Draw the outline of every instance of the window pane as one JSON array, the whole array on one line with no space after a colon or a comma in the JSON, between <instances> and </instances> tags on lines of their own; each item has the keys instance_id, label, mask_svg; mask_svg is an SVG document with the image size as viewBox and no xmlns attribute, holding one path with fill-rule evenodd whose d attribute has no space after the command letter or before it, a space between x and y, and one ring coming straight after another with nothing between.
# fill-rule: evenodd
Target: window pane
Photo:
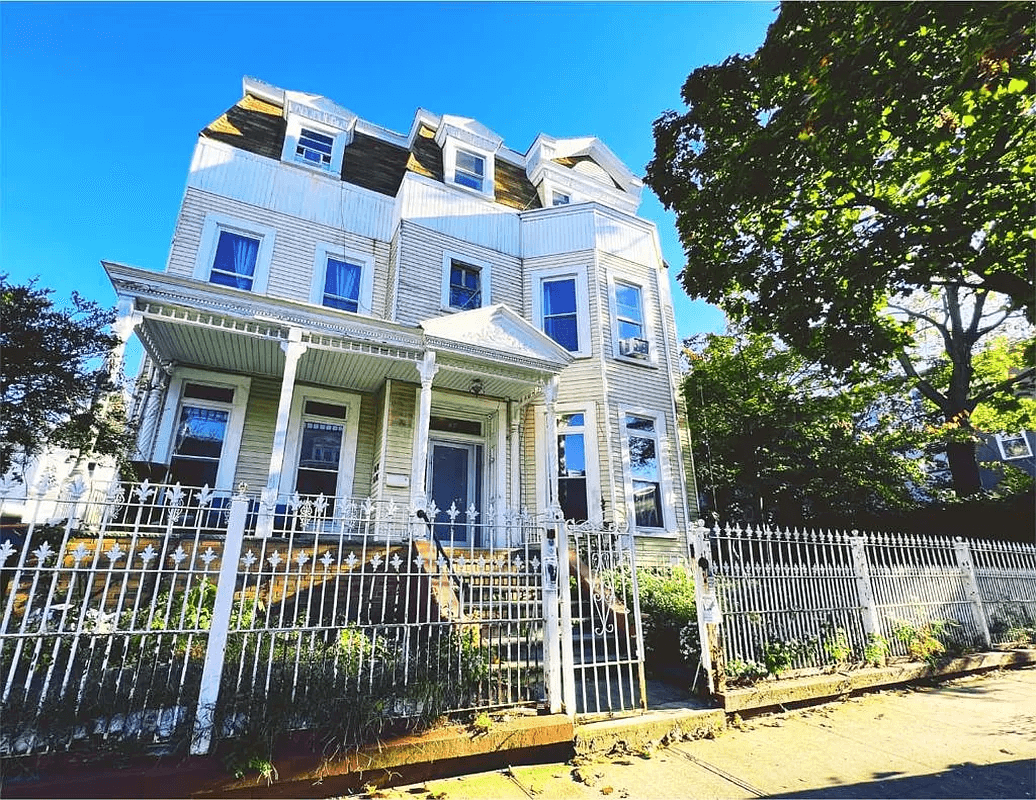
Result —
<instances>
[{"instance_id":1,"label":"window pane","mask_svg":"<svg viewBox=\"0 0 1036 800\"><path fill-rule=\"evenodd\" d=\"M343 431L343 426L335 424L306 421L303 426L299 464L300 472L304 469L317 469L330 471L337 475Z\"/></svg>"},{"instance_id":2,"label":"window pane","mask_svg":"<svg viewBox=\"0 0 1036 800\"><path fill-rule=\"evenodd\" d=\"M588 507L585 476L578 478L559 478L558 491L559 495L558 500L561 507L564 519L582 522L588 520Z\"/></svg>"},{"instance_id":3,"label":"window pane","mask_svg":"<svg viewBox=\"0 0 1036 800\"><path fill-rule=\"evenodd\" d=\"M646 431L653 432L655 429L655 423L653 419L631 415L627 415L625 419L626 429L631 430Z\"/></svg>"},{"instance_id":4,"label":"window pane","mask_svg":"<svg viewBox=\"0 0 1036 800\"><path fill-rule=\"evenodd\" d=\"M657 479L659 475L655 440L637 436L630 436L629 442L631 473L635 478Z\"/></svg>"},{"instance_id":5,"label":"window pane","mask_svg":"<svg viewBox=\"0 0 1036 800\"><path fill-rule=\"evenodd\" d=\"M219 459L221 452L229 417L229 411L189 406L183 406L174 444L174 455Z\"/></svg>"},{"instance_id":6,"label":"window pane","mask_svg":"<svg viewBox=\"0 0 1036 800\"><path fill-rule=\"evenodd\" d=\"M234 393L233 388L212 386L202 384L190 383L186 383L183 392L183 397L229 403L233 403Z\"/></svg>"},{"instance_id":7,"label":"window pane","mask_svg":"<svg viewBox=\"0 0 1036 800\"><path fill-rule=\"evenodd\" d=\"M559 475L565 477L585 476L585 451L583 435L580 433L559 436L558 449Z\"/></svg>"},{"instance_id":8,"label":"window pane","mask_svg":"<svg viewBox=\"0 0 1036 800\"><path fill-rule=\"evenodd\" d=\"M337 493L337 472L331 472L306 469L299 467L296 483L296 491L303 495L317 495L322 494L326 497L335 497Z\"/></svg>"},{"instance_id":9,"label":"window pane","mask_svg":"<svg viewBox=\"0 0 1036 800\"><path fill-rule=\"evenodd\" d=\"M575 414L562 415L558 420L559 427L569 427L584 426L584 414L580 413L573 413Z\"/></svg>"},{"instance_id":10,"label":"window pane","mask_svg":"<svg viewBox=\"0 0 1036 800\"><path fill-rule=\"evenodd\" d=\"M554 191L552 194L552 205L555 206L565 205L570 203L570 195Z\"/></svg>"},{"instance_id":11,"label":"window pane","mask_svg":"<svg viewBox=\"0 0 1036 800\"><path fill-rule=\"evenodd\" d=\"M543 316L572 313L576 313L576 292L574 279L543 281Z\"/></svg>"},{"instance_id":12,"label":"window pane","mask_svg":"<svg viewBox=\"0 0 1036 800\"><path fill-rule=\"evenodd\" d=\"M632 285L621 283L616 283L616 294L617 316L635 322L642 323L641 298L640 288Z\"/></svg>"},{"instance_id":13,"label":"window pane","mask_svg":"<svg viewBox=\"0 0 1036 800\"><path fill-rule=\"evenodd\" d=\"M333 145L333 137L322 134L312 130L303 128L299 137L299 141L311 147L322 150L323 152L330 153Z\"/></svg>"},{"instance_id":14,"label":"window pane","mask_svg":"<svg viewBox=\"0 0 1036 800\"><path fill-rule=\"evenodd\" d=\"M484 159L472 153L462 150L458 150L456 154L456 168L480 177L484 175Z\"/></svg>"},{"instance_id":15,"label":"window pane","mask_svg":"<svg viewBox=\"0 0 1036 800\"><path fill-rule=\"evenodd\" d=\"M660 488L658 482L633 481L635 519L637 527L662 528L663 523Z\"/></svg>"},{"instance_id":16,"label":"window pane","mask_svg":"<svg viewBox=\"0 0 1036 800\"><path fill-rule=\"evenodd\" d=\"M639 324L623 320L619 320L618 326L620 339L633 338L643 338L643 326Z\"/></svg>"},{"instance_id":17,"label":"window pane","mask_svg":"<svg viewBox=\"0 0 1036 800\"><path fill-rule=\"evenodd\" d=\"M346 407L340 405L315 401L306 401L304 407L304 414L309 414L346 420L347 411Z\"/></svg>"},{"instance_id":18,"label":"window pane","mask_svg":"<svg viewBox=\"0 0 1036 800\"><path fill-rule=\"evenodd\" d=\"M213 270L230 275L253 277L256 263L260 240L228 231L221 231L217 245L213 266ZM215 273L212 277L213 282L223 282L217 280Z\"/></svg>"},{"instance_id":19,"label":"window pane","mask_svg":"<svg viewBox=\"0 0 1036 800\"><path fill-rule=\"evenodd\" d=\"M556 342L567 350L573 352L579 350L578 335L578 325L576 316L574 315L545 318L544 323L544 332Z\"/></svg>"},{"instance_id":20,"label":"window pane","mask_svg":"<svg viewBox=\"0 0 1036 800\"><path fill-rule=\"evenodd\" d=\"M180 482L181 486L200 487L204 486L215 487L219 464L218 460L181 457L173 457L170 463L170 471L168 482L174 484Z\"/></svg>"},{"instance_id":21,"label":"window pane","mask_svg":"<svg viewBox=\"0 0 1036 800\"><path fill-rule=\"evenodd\" d=\"M326 267L323 305L335 308L354 312L358 311L358 301L362 271L362 267L339 259L328 257Z\"/></svg>"}]
</instances>

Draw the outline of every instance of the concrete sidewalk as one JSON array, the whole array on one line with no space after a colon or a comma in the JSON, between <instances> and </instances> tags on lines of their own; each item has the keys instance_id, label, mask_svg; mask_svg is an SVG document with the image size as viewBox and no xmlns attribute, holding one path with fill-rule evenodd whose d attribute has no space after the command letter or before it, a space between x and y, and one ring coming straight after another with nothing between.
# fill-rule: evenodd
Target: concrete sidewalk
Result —
<instances>
[{"instance_id":1,"label":"concrete sidewalk","mask_svg":"<svg viewBox=\"0 0 1036 800\"><path fill-rule=\"evenodd\" d=\"M464 798L651 798L751 798L755 797L858 798L1033 798L1036 794L1036 668L1031 667L961 678L933 686L891 689L811 709L755 717L714 738L680 742L655 751L504 770L376 791L373 797L448 800Z\"/></svg>"}]
</instances>

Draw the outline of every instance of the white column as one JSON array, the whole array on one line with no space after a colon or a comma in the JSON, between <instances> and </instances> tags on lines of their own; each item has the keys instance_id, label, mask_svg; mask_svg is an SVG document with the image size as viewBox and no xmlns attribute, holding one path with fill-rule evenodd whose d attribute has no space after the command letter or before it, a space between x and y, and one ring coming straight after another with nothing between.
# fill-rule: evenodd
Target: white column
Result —
<instances>
[{"instance_id":1,"label":"white column","mask_svg":"<svg viewBox=\"0 0 1036 800\"><path fill-rule=\"evenodd\" d=\"M428 450L428 438L431 404L432 381L439 368L436 363L436 351L427 351L422 361L416 365L421 379L417 418L414 427L411 497L411 503L414 509L424 509L427 503L426 478Z\"/></svg>"},{"instance_id":2,"label":"white column","mask_svg":"<svg viewBox=\"0 0 1036 800\"><path fill-rule=\"evenodd\" d=\"M268 536L272 534L275 507L280 485L295 380L299 358L307 349L307 345L301 342L301 329L290 329L288 341L280 343L285 355L285 360L267 485L262 493L261 503L256 532L256 536Z\"/></svg>"},{"instance_id":3,"label":"white column","mask_svg":"<svg viewBox=\"0 0 1036 800\"><path fill-rule=\"evenodd\" d=\"M122 297L118 299L116 320L112 325L112 331L118 339L118 343L109 356L109 374L112 382L121 385L124 376L123 373L125 350L129 338L143 319L142 315L134 309L134 301L130 298Z\"/></svg>"},{"instance_id":4,"label":"white column","mask_svg":"<svg viewBox=\"0 0 1036 800\"><path fill-rule=\"evenodd\" d=\"M520 511L521 501L521 464L520 441L520 427L525 405L512 402L510 406L509 435L509 455L510 459L509 470L509 510L516 512Z\"/></svg>"},{"instance_id":5,"label":"white column","mask_svg":"<svg viewBox=\"0 0 1036 800\"><path fill-rule=\"evenodd\" d=\"M561 520L562 512L559 502L558 481L558 447L557 424L555 409L559 379L555 376L542 385L545 408L545 442L544 453L547 463L547 498L548 510L552 519Z\"/></svg>"}]
</instances>

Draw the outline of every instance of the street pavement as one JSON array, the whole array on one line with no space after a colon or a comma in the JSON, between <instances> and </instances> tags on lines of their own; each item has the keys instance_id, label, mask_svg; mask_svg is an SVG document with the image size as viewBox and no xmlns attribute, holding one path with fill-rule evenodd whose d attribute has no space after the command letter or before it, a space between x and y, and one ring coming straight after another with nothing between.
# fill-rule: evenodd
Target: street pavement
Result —
<instances>
[{"instance_id":1,"label":"street pavement","mask_svg":"<svg viewBox=\"0 0 1036 800\"><path fill-rule=\"evenodd\" d=\"M1033 798L1036 794L1036 668L1030 667L947 681L939 684L886 690L808 709L754 717L732 726L715 738L681 742L654 751L593 758L577 758L573 762L520 767L376 791L371 797L417 800L568 798L693 798L697 799L770 797L825 798Z\"/></svg>"}]
</instances>

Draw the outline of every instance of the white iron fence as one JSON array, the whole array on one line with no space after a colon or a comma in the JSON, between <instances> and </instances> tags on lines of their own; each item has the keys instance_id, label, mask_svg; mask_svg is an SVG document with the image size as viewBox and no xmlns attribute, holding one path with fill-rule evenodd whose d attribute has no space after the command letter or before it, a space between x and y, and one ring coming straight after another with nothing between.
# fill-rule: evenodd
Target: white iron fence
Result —
<instances>
[{"instance_id":1,"label":"white iron fence","mask_svg":"<svg viewBox=\"0 0 1036 800\"><path fill-rule=\"evenodd\" d=\"M264 504L258 497L144 483L115 485L106 491L63 493L53 523L11 527L0 534L0 682L4 712L0 721L0 755L21 755L130 742L134 747L207 753L219 739L307 730L345 744L455 711L527 706L571 713L628 710L643 706L643 685L636 611L622 606L623 582L635 577L631 548L623 536L579 529L570 548L564 525L539 521L526 514L490 514L481 522L474 508L416 515L410 509L369 499L280 497ZM581 649L574 669L573 631Z\"/></svg>"},{"instance_id":2,"label":"white iron fence","mask_svg":"<svg viewBox=\"0 0 1036 800\"><path fill-rule=\"evenodd\" d=\"M985 648L1008 641L1019 627L1036 625L1036 545L927 536L738 529L707 530L702 527L695 531L698 552L706 554L705 590L715 592L723 617L718 633L728 671L762 666L795 669L864 661L884 655L923 655L922 643L937 639L941 648Z\"/></svg>"}]
</instances>

